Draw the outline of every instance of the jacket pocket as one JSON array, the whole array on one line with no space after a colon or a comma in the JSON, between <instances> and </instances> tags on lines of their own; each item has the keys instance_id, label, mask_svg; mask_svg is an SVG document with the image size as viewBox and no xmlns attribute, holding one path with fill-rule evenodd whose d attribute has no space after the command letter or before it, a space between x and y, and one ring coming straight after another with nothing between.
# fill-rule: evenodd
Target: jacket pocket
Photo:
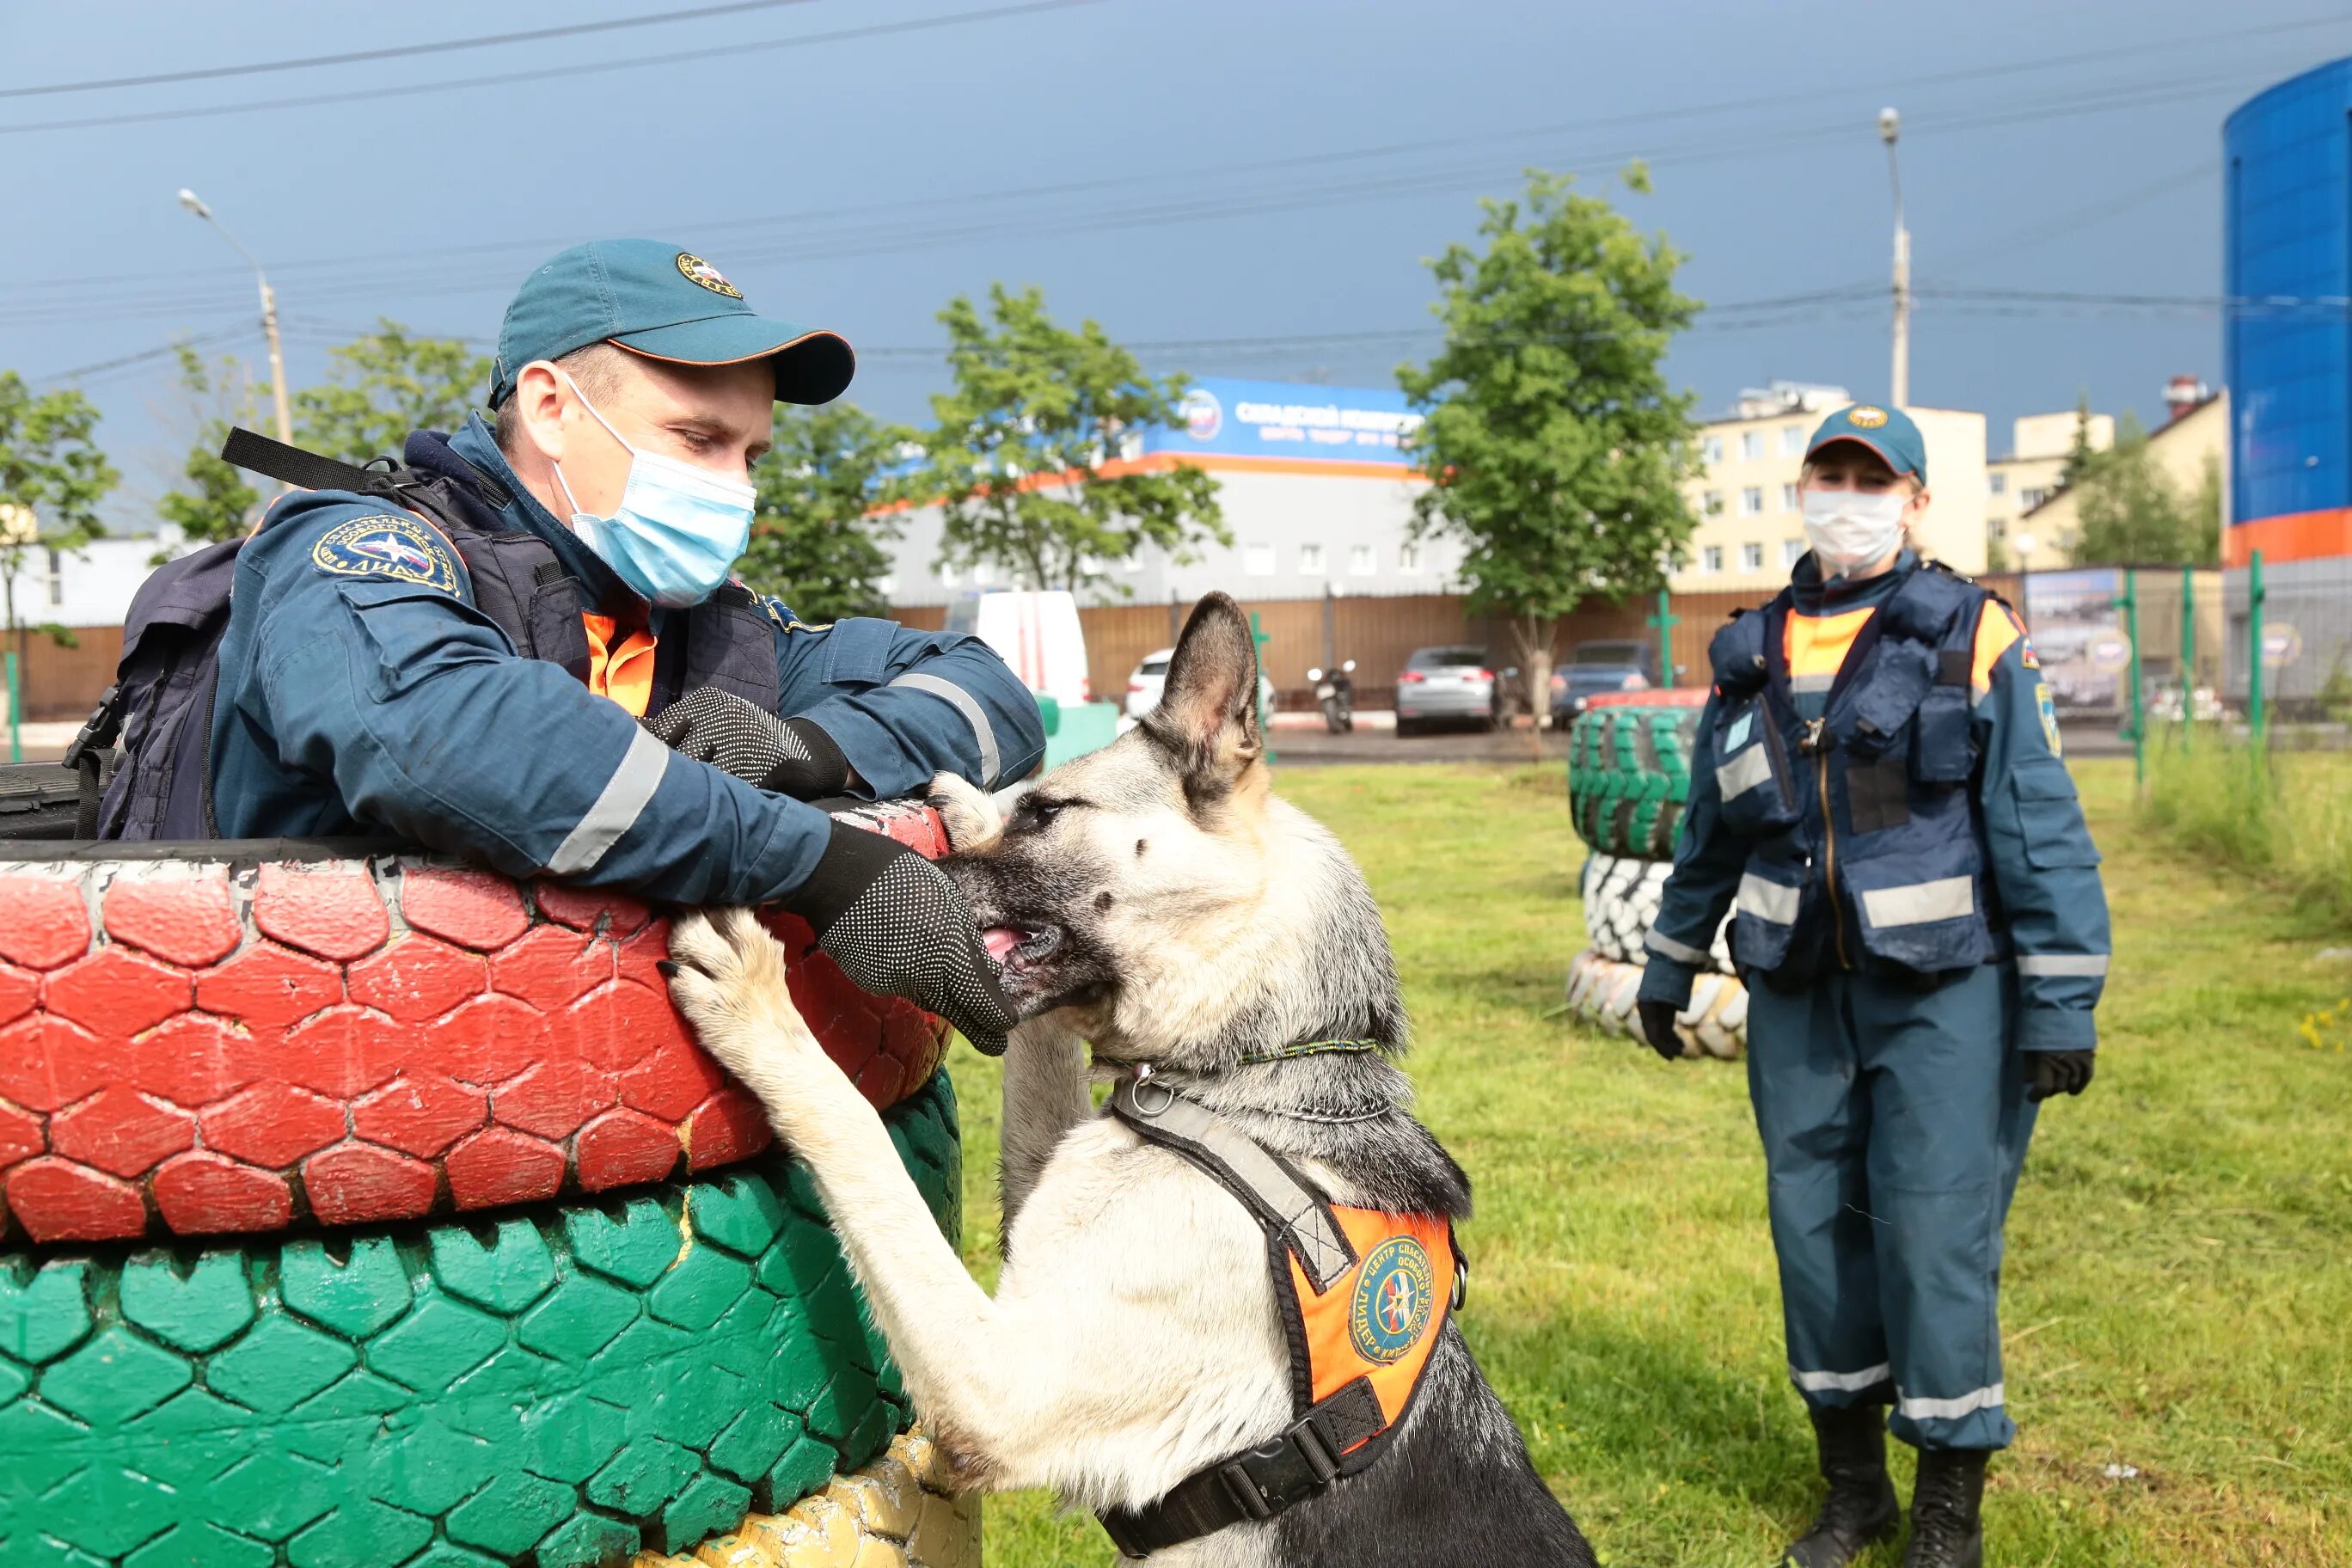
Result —
<instances>
[{"instance_id":1,"label":"jacket pocket","mask_svg":"<svg viewBox=\"0 0 2352 1568\"><path fill-rule=\"evenodd\" d=\"M1718 717L1711 744L1711 760L1726 826L1745 835L1782 832L1794 826L1799 818L1792 780L1780 735L1768 702L1760 694L1727 707Z\"/></svg>"},{"instance_id":2,"label":"jacket pocket","mask_svg":"<svg viewBox=\"0 0 2352 1568\"><path fill-rule=\"evenodd\" d=\"M1738 885L1730 944L1738 966L1767 973L1780 969L1788 959L1798 931L1804 925L1811 903L1811 868L1801 861L1782 861L1761 854L1751 857Z\"/></svg>"},{"instance_id":3,"label":"jacket pocket","mask_svg":"<svg viewBox=\"0 0 2352 1568\"><path fill-rule=\"evenodd\" d=\"M1973 773L1976 758L1971 740L1970 688L1938 682L1924 697L1917 710L1910 756L1912 777L1925 784L1956 784L1965 783Z\"/></svg>"},{"instance_id":4,"label":"jacket pocket","mask_svg":"<svg viewBox=\"0 0 2352 1568\"><path fill-rule=\"evenodd\" d=\"M888 659L898 623L885 619L855 616L836 622L825 632L824 679L833 686L861 689L882 684L889 676Z\"/></svg>"},{"instance_id":5,"label":"jacket pocket","mask_svg":"<svg viewBox=\"0 0 2352 1568\"><path fill-rule=\"evenodd\" d=\"M1838 872L1843 901L1853 910L1865 953L1876 960L1926 974L1969 967L1989 961L1993 952L1979 877L1971 868L1938 874L1936 857L1909 854L1842 862Z\"/></svg>"},{"instance_id":6,"label":"jacket pocket","mask_svg":"<svg viewBox=\"0 0 2352 1568\"><path fill-rule=\"evenodd\" d=\"M2064 764L2055 759L2033 758L2018 766L2010 776L2009 805L2029 864L2042 870L2096 867L2102 861L2083 818L2075 788Z\"/></svg>"}]
</instances>

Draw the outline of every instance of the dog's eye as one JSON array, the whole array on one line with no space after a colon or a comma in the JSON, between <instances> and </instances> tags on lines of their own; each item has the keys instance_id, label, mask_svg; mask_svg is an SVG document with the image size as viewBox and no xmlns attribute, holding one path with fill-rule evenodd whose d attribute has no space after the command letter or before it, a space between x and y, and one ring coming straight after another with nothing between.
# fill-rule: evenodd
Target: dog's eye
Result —
<instances>
[{"instance_id":1,"label":"dog's eye","mask_svg":"<svg viewBox=\"0 0 2352 1568\"><path fill-rule=\"evenodd\" d=\"M1018 824L1032 830L1041 830L1050 825L1055 817L1076 803L1066 800L1048 800L1032 796L1024 800L1018 816L1026 819Z\"/></svg>"}]
</instances>

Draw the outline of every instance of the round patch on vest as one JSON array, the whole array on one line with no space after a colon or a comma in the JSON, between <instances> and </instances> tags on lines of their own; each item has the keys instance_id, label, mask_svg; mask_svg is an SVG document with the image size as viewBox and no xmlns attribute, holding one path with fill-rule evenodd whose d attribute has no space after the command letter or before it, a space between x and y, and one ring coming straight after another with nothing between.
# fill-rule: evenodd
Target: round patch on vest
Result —
<instances>
[{"instance_id":1,"label":"round patch on vest","mask_svg":"<svg viewBox=\"0 0 2352 1568\"><path fill-rule=\"evenodd\" d=\"M1349 1330L1353 1348L1360 1358L1377 1364L1393 1363L1406 1354L1429 1329L1436 1303L1434 1271L1426 1250L1412 1237L1392 1237L1380 1243L1370 1252L1360 1270L1349 1310Z\"/></svg>"},{"instance_id":2,"label":"round patch on vest","mask_svg":"<svg viewBox=\"0 0 2352 1568\"><path fill-rule=\"evenodd\" d=\"M414 583L454 595L459 592L458 571L449 547L436 533L410 517L383 513L340 523L320 537L310 554L315 567L331 574Z\"/></svg>"},{"instance_id":3,"label":"round patch on vest","mask_svg":"<svg viewBox=\"0 0 2352 1568\"><path fill-rule=\"evenodd\" d=\"M709 290L739 300L744 297L717 268L699 257L691 253L682 252L676 257L676 266L682 275L689 280Z\"/></svg>"},{"instance_id":4,"label":"round patch on vest","mask_svg":"<svg viewBox=\"0 0 2352 1568\"><path fill-rule=\"evenodd\" d=\"M1876 428L1886 424L1888 416L1885 410L1872 405L1859 405L1850 410L1847 418L1853 427L1866 429Z\"/></svg>"}]
</instances>

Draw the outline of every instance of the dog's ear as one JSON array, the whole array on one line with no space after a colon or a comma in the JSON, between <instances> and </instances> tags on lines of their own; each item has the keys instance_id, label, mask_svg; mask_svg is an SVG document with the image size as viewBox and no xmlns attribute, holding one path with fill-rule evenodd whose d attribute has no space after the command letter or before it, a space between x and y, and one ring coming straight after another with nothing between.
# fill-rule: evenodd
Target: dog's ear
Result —
<instances>
[{"instance_id":1,"label":"dog's ear","mask_svg":"<svg viewBox=\"0 0 2352 1568\"><path fill-rule=\"evenodd\" d=\"M1257 706L1258 667L1255 643L1249 621L1231 595L1213 592L1201 600L1191 614L1170 660L1161 700L1143 721L1158 740L1174 752L1186 774L1188 793L1197 794L1200 785L1228 786L1264 753Z\"/></svg>"}]
</instances>

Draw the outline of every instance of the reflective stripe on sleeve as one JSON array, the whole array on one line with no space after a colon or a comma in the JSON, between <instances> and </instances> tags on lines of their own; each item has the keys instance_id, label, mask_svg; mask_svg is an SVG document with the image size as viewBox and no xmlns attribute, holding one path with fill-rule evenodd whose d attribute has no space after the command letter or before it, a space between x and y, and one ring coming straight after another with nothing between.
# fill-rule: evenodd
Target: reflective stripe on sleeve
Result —
<instances>
[{"instance_id":1,"label":"reflective stripe on sleeve","mask_svg":"<svg viewBox=\"0 0 2352 1568\"><path fill-rule=\"evenodd\" d=\"M1648 950L1669 959L1690 964L1704 965L1709 962L1709 953L1676 941L1654 929L1645 935L1644 945Z\"/></svg>"},{"instance_id":2,"label":"reflective stripe on sleeve","mask_svg":"<svg viewBox=\"0 0 2352 1568\"><path fill-rule=\"evenodd\" d=\"M1884 1363L1857 1372L1801 1371L1791 1364L1789 1369L1791 1381L1799 1389L1808 1392L1856 1392L1871 1388L1891 1380L1891 1365Z\"/></svg>"},{"instance_id":3,"label":"reflective stripe on sleeve","mask_svg":"<svg viewBox=\"0 0 2352 1568\"><path fill-rule=\"evenodd\" d=\"M595 801L555 850L546 868L556 875L575 875L593 869L612 846L632 826L655 795L672 752L649 732L635 726L629 747Z\"/></svg>"},{"instance_id":4,"label":"reflective stripe on sleeve","mask_svg":"<svg viewBox=\"0 0 2352 1568\"><path fill-rule=\"evenodd\" d=\"M1874 929L1910 925L1965 917L1976 911L1973 879L1966 875L1895 887L1864 890L1861 895L1865 917Z\"/></svg>"},{"instance_id":5,"label":"reflective stripe on sleeve","mask_svg":"<svg viewBox=\"0 0 2352 1568\"><path fill-rule=\"evenodd\" d=\"M1957 1419L1980 1409L2004 1405L2004 1384L1996 1384L1950 1399L1913 1398L1901 1395L1898 1388L1897 1410L1904 1415L1915 1419Z\"/></svg>"},{"instance_id":6,"label":"reflective stripe on sleeve","mask_svg":"<svg viewBox=\"0 0 2352 1568\"><path fill-rule=\"evenodd\" d=\"M947 700L961 713L972 729L980 757L982 771L981 784L993 784L1000 770L1000 753L989 718L978 701L963 689L939 676L921 671L909 671L892 679L888 685L924 691Z\"/></svg>"},{"instance_id":7,"label":"reflective stripe on sleeve","mask_svg":"<svg viewBox=\"0 0 2352 1568\"><path fill-rule=\"evenodd\" d=\"M1727 802L1771 779L1770 760L1765 745L1759 741L1718 767L1716 773L1722 799Z\"/></svg>"},{"instance_id":8,"label":"reflective stripe on sleeve","mask_svg":"<svg viewBox=\"0 0 2352 1568\"><path fill-rule=\"evenodd\" d=\"M2110 954L2035 954L2020 956L2017 961L2017 972L2023 976L2067 976L2101 977L2108 973L2111 958Z\"/></svg>"},{"instance_id":9,"label":"reflective stripe on sleeve","mask_svg":"<svg viewBox=\"0 0 2352 1568\"><path fill-rule=\"evenodd\" d=\"M1786 925L1793 924L1801 909L1801 889L1771 882L1748 872L1743 873L1737 893L1737 905L1740 910L1772 923Z\"/></svg>"}]
</instances>

